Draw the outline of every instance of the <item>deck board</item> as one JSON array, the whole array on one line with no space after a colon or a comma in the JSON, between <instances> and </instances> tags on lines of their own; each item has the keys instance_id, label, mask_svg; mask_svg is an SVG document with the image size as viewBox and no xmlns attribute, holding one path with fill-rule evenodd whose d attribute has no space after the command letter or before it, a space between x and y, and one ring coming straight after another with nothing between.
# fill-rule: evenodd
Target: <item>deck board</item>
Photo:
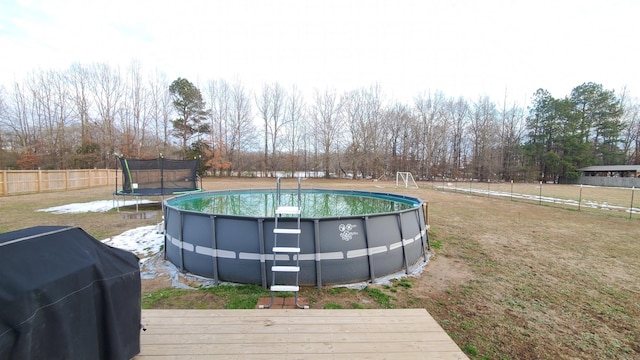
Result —
<instances>
[{"instance_id":1,"label":"deck board","mask_svg":"<svg viewBox=\"0 0 640 360\"><path fill-rule=\"evenodd\" d=\"M465 355L430 315L425 309L345 310L302 309L288 310L265 309L261 310L142 310L142 323L146 330L141 334L141 353L133 360L192 359L218 358L233 359L396 359L468 359Z\"/></svg>"}]
</instances>

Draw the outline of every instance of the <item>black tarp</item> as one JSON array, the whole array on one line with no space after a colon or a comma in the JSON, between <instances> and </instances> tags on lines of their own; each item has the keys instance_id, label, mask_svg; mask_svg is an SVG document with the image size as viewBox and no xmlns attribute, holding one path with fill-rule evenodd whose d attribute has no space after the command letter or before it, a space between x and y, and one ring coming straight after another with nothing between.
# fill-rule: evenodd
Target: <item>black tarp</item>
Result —
<instances>
[{"instance_id":1,"label":"black tarp","mask_svg":"<svg viewBox=\"0 0 640 360\"><path fill-rule=\"evenodd\" d=\"M141 295L140 269L137 257L132 253L105 245L79 228L73 227L41 226L0 234L0 359L130 359L140 352Z\"/></svg>"}]
</instances>

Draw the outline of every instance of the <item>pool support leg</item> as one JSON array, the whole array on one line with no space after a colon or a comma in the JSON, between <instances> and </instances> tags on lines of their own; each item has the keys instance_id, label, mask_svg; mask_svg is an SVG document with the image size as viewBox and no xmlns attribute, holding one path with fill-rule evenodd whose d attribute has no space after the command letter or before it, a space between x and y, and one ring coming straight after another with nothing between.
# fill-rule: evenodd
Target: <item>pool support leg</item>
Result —
<instances>
[{"instance_id":1,"label":"pool support leg","mask_svg":"<svg viewBox=\"0 0 640 360\"><path fill-rule=\"evenodd\" d=\"M266 255L265 257L266 251L264 231L264 219L258 219L258 232L260 252L261 256L260 255L261 277L261 282L264 289L268 288L267 276L266 261Z\"/></svg>"},{"instance_id":2,"label":"pool support leg","mask_svg":"<svg viewBox=\"0 0 640 360\"><path fill-rule=\"evenodd\" d=\"M418 225L418 229L421 241L421 250L423 258L423 259L426 263L427 260L425 248L425 239L426 241L426 246L429 247L427 234L426 225L423 228L419 212L416 212L416 214ZM424 234L423 236L423 232L424 230Z\"/></svg>"},{"instance_id":3,"label":"pool support leg","mask_svg":"<svg viewBox=\"0 0 640 360\"><path fill-rule=\"evenodd\" d=\"M400 235L401 242L402 246L401 245L403 257L403 262L405 271L405 275L409 273L408 266L406 250L406 242L403 231L401 214L398 214L397 217L398 224Z\"/></svg>"},{"instance_id":4,"label":"pool support leg","mask_svg":"<svg viewBox=\"0 0 640 360\"><path fill-rule=\"evenodd\" d=\"M183 219L184 213L180 213L179 222L179 241L180 247L179 245L180 263L180 269L183 273L185 269L184 266L184 223Z\"/></svg>"},{"instance_id":5,"label":"pool support leg","mask_svg":"<svg viewBox=\"0 0 640 360\"><path fill-rule=\"evenodd\" d=\"M211 230L212 249L214 249L214 253L212 257L213 272L214 278L214 282L217 286L219 284L218 267L218 258L215 253L216 253L217 246L216 229L216 216L211 214L210 218L211 226Z\"/></svg>"},{"instance_id":6,"label":"pool support leg","mask_svg":"<svg viewBox=\"0 0 640 360\"><path fill-rule=\"evenodd\" d=\"M319 220L315 218L314 223L314 243L315 247L314 251L315 255L316 279L316 284L318 289L322 289L322 282L321 273L322 275L321 266L320 243L320 239Z\"/></svg>"},{"instance_id":7,"label":"pool support leg","mask_svg":"<svg viewBox=\"0 0 640 360\"><path fill-rule=\"evenodd\" d=\"M375 280L375 274L374 270L372 254L368 251L367 256L368 266L369 264L370 281L373 283ZM369 217L365 215L364 220L365 225L364 228L364 236L365 246L368 250L369 249L368 228L369 221Z\"/></svg>"},{"instance_id":8,"label":"pool support leg","mask_svg":"<svg viewBox=\"0 0 640 360\"><path fill-rule=\"evenodd\" d=\"M164 218L164 239L163 254L163 258L165 261L169 259L168 258L167 251L168 247L167 236L168 238L167 226L169 218L169 211L163 210L165 211Z\"/></svg>"}]
</instances>

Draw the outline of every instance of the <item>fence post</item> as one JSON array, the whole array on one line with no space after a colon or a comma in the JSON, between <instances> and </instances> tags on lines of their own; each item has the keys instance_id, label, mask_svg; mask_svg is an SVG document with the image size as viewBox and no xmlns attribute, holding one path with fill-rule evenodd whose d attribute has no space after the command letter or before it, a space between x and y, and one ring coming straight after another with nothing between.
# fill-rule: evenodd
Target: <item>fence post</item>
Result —
<instances>
[{"instance_id":1,"label":"fence post","mask_svg":"<svg viewBox=\"0 0 640 360\"><path fill-rule=\"evenodd\" d=\"M513 201L513 180L510 180L510 200Z\"/></svg>"},{"instance_id":2,"label":"fence post","mask_svg":"<svg viewBox=\"0 0 640 360\"><path fill-rule=\"evenodd\" d=\"M43 182L42 176L42 172L39 168L36 174L36 191L37 193L41 193L42 191L42 180Z\"/></svg>"},{"instance_id":3,"label":"fence post","mask_svg":"<svg viewBox=\"0 0 640 360\"><path fill-rule=\"evenodd\" d=\"M4 170L2 172L2 187L1 191L2 195L8 195L8 191L7 176L7 172L8 171Z\"/></svg>"},{"instance_id":4,"label":"fence post","mask_svg":"<svg viewBox=\"0 0 640 360\"><path fill-rule=\"evenodd\" d=\"M629 212L629 219L633 218L632 217L633 211L634 195L635 191L635 186L632 186L631 198L631 202Z\"/></svg>"},{"instance_id":5,"label":"fence post","mask_svg":"<svg viewBox=\"0 0 640 360\"><path fill-rule=\"evenodd\" d=\"M428 229L429 223L429 203L428 201L424 201L423 204L423 209L425 220L425 225Z\"/></svg>"},{"instance_id":6,"label":"fence post","mask_svg":"<svg viewBox=\"0 0 640 360\"><path fill-rule=\"evenodd\" d=\"M542 201L542 187L543 181L540 181L539 183L540 187L539 194L539 205L541 205Z\"/></svg>"},{"instance_id":7,"label":"fence post","mask_svg":"<svg viewBox=\"0 0 640 360\"><path fill-rule=\"evenodd\" d=\"M583 184L580 184L580 188L579 203L579 211L581 211L581 202L582 198Z\"/></svg>"}]
</instances>

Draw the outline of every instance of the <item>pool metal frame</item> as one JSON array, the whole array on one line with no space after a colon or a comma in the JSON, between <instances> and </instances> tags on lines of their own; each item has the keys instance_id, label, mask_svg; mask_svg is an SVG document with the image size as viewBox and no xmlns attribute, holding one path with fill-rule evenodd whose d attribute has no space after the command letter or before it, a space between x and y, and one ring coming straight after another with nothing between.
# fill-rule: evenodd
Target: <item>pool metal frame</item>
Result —
<instances>
[{"instance_id":1,"label":"pool metal frame","mask_svg":"<svg viewBox=\"0 0 640 360\"><path fill-rule=\"evenodd\" d=\"M403 272L408 274L428 260L427 250L429 250L427 204L418 198L397 194L349 190L306 189L302 192L320 191L353 196L383 196L412 202L416 205L409 209L394 212L335 217L301 218L300 255L277 254L277 256L300 256L300 285L321 287L326 285L349 284L367 281L374 282L378 279ZM274 259L273 253L275 218L269 217L215 214L179 209L171 204L172 199L205 195L220 196L231 193L246 192L274 192L274 190L247 190L211 191L197 195L187 194L164 201L164 256L182 271L210 278L217 284L224 282L256 284L268 288L271 277L271 265ZM297 218L279 218L279 227L295 229Z\"/></svg>"}]
</instances>

